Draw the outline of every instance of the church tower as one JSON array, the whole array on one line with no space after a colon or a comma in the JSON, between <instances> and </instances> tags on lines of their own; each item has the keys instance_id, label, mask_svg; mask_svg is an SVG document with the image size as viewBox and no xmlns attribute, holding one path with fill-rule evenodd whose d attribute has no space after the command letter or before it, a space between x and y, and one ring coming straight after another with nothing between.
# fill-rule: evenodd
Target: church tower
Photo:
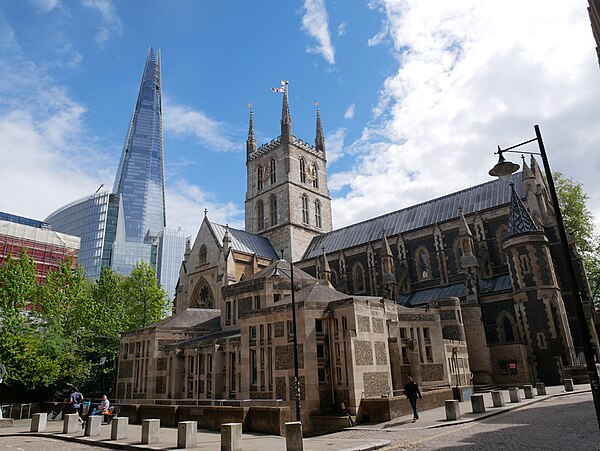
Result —
<instances>
[{"instance_id":1,"label":"church tower","mask_svg":"<svg viewBox=\"0 0 600 451\"><path fill-rule=\"evenodd\" d=\"M292 124L289 107L287 84L284 86L281 122L281 136L257 148L254 135L254 117L251 109L247 145L247 190L245 204L245 231L268 237L277 252L284 251L284 258L295 262L301 259L312 238L318 235L332 230L331 202L327 182L325 142L319 110L317 109L315 146L292 135Z\"/></svg>"}]
</instances>

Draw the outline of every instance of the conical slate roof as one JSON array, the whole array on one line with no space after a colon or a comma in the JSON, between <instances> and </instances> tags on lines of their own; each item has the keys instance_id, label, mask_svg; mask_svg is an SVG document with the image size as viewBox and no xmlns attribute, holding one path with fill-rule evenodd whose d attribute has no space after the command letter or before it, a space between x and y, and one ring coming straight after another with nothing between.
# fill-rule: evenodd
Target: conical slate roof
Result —
<instances>
[{"instance_id":1,"label":"conical slate roof","mask_svg":"<svg viewBox=\"0 0 600 451\"><path fill-rule=\"evenodd\" d=\"M508 226L507 237L508 237L524 233L539 231L530 215L520 198L516 193L514 188L514 184L511 183L511 202L508 220Z\"/></svg>"}]
</instances>

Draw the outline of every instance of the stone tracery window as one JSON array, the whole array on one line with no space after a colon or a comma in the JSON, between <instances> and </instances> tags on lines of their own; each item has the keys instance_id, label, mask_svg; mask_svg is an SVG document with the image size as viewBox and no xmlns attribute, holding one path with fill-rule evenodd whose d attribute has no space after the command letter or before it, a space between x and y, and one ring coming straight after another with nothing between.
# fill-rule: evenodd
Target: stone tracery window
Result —
<instances>
[{"instance_id":1,"label":"stone tracery window","mask_svg":"<svg viewBox=\"0 0 600 451\"><path fill-rule=\"evenodd\" d=\"M257 203L256 211L257 215L257 226L259 231L265 229L264 205L261 199Z\"/></svg>"},{"instance_id":2,"label":"stone tracery window","mask_svg":"<svg viewBox=\"0 0 600 451\"><path fill-rule=\"evenodd\" d=\"M273 194L270 198L270 221L271 221L270 225L273 226L277 224L278 222L277 200L277 199Z\"/></svg>"},{"instance_id":3,"label":"stone tracery window","mask_svg":"<svg viewBox=\"0 0 600 451\"><path fill-rule=\"evenodd\" d=\"M365 291L364 270L362 264L357 262L353 266L352 272L353 276L353 285L355 293L359 293Z\"/></svg>"},{"instance_id":4,"label":"stone tracery window","mask_svg":"<svg viewBox=\"0 0 600 451\"><path fill-rule=\"evenodd\" d=\"M270 162L270 183L272 184L276 183L276 163L275 159L271 159Z\"/></svg>"},{"instance_id":5,"label":"stone tracery window","mask_svg":"<svg viewBox=\"0 0 600 451\"><path fill-rule=\"evenodd\" d=\"M262 190L263 188L263 170L262 166L259 165L257 171L257 184L258 190Z\"/></svg>"},{"instance_id":6,"label":"stone tracery window","mask_svg":"<svg viewBox=\"0 0 600 451\"><path fill-rule=\"evenodd\" d=\"M305 224L309 224L308 202L308 197L304 193L301 200L302 202L302 222Z\"/></svg>"},{"instance_id":7,"label":"stone tracery window","mask_svg":"<svg viewBox=\"0 0 600 451\"><path fill-rule=\"evenodd\" d=\"M509 312L504 311L498 316L496 324L499 340L502 343L508 343L515 342L517 334L515 332L516 326L515 321L513 317Z\"/></svg>"},{"instance_id":8,"label":"stone tracery window","mask_svg":"<svg viewBox=\"0 0 600 451\"><path fill-rule=\"evenodd\" d=\"M321 228L322 226L321 208L321 204L319 200L318 199L314 201L315 213L315 224L317 228Z\"/></svg>"},{"instance_id":9,"label":"stone tracery window","mask_svg":"<svg viewBox=\"0 0 600 451\"><path fill-rule=\"evenodd\" d=\"M201 264L205 264L207 261L207 249L205 245L203 244L200 249L199 254L199 263Z\"/></svg>"},{"instance_id":10,"label":"stone tracery window","mask_svg":"<svg viewBox=\"0 0 600 451\"><path fill-rule=\"evenodd\" d=\"M211 309L215 306L213 293L211 288L206 279L202 278L194 290L192 306L198 308Z\"/></svg>"},{"instance_id":11,"label":"stone tracery window","mask_svg":"<svg viewBox=\"0 0 600 451\"><path fill-rule=\"evenodd\" d=\"M422 246L417 249L415 255L415 259L418 277L420 281L428 280L432 278L432 273L429 254L427 251L427 249Z\"/></svg>"},{"instance_id":12,"label":"stone tracery window","mask_svg":"<svg viewBox=\"0 0 600 451\"><path fill-rule=\"evenodd\" d=\"M312 181L312 183L313 187L318 189L319 187L318 171L318 167L315 162L313 165L314 173L314 177Z\"/></svg>"},{"instance_id":13,"label":"stone tracery window","mask_svg":"<svg viewBox=\"0 0 600 451\"><path fill-rule=\"evenodd\" d=\"M300 180L302 183L306 183L306 162L304 158L300 158L299 162L300 164Z\"/></svg>"}]
</instances>

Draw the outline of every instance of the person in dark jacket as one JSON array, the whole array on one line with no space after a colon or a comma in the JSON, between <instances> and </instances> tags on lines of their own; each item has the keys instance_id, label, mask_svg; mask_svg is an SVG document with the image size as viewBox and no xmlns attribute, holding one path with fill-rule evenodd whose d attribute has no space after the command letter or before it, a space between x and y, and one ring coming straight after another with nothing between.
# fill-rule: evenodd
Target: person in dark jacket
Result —
<instances>
[{"instance_id":1,"label":"person in dark jacket","mask_svg":"<svg viewBox=\"0 0 600 451\"><path fill-rule=\"evenodd\" d=\"M404 388L404 392L410 403L413 410L413 421L416 421L419 417L417 411L417 398L422 400L422 396L419 389L418 385L413 381L412 377L409 376L407 379L407 383Z\"/></svg>"}]
</instances>

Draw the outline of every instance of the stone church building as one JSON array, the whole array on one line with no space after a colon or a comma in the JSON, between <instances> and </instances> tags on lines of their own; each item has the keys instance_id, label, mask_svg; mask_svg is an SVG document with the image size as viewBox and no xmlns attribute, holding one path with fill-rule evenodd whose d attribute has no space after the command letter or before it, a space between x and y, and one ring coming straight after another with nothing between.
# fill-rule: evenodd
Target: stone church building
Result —
<instances>
[{"instance_id":1,"label":"stone church building","mask_svg":"<svg viewBox=\"0 0 600 451\"><path fill-rule=\"evenodd\" d=\"M245 231L211 222L206 214L193 244L188 245L180 272L173 317L122 336L116 383L116 398L121 402L143 403L153 401L207 405L217 399L228 405L242 405L246 400L287 407L293 412L298 388L304 427L310 429L311 419L325 414L346 413L360 417L364 399L399 397L409 374L424 390L476 385L514 386L539 381L558 385L566 373L585 372L580 338L570 288L561 286L564 268L554 215L539 167L533 158L509 184L496 180L333 231L330 196L327 183L326 150L319 110L316 119L316 135L314 146L293 136L287 91L283 94L281 136L257 148L251 110L246 154L247 190L245 205ZM573 242L572 249L594 344L598 343L596 316L581 259ZM299 383L294 378L293 307L295 302Z\"/></svg>"}]
</instances>

